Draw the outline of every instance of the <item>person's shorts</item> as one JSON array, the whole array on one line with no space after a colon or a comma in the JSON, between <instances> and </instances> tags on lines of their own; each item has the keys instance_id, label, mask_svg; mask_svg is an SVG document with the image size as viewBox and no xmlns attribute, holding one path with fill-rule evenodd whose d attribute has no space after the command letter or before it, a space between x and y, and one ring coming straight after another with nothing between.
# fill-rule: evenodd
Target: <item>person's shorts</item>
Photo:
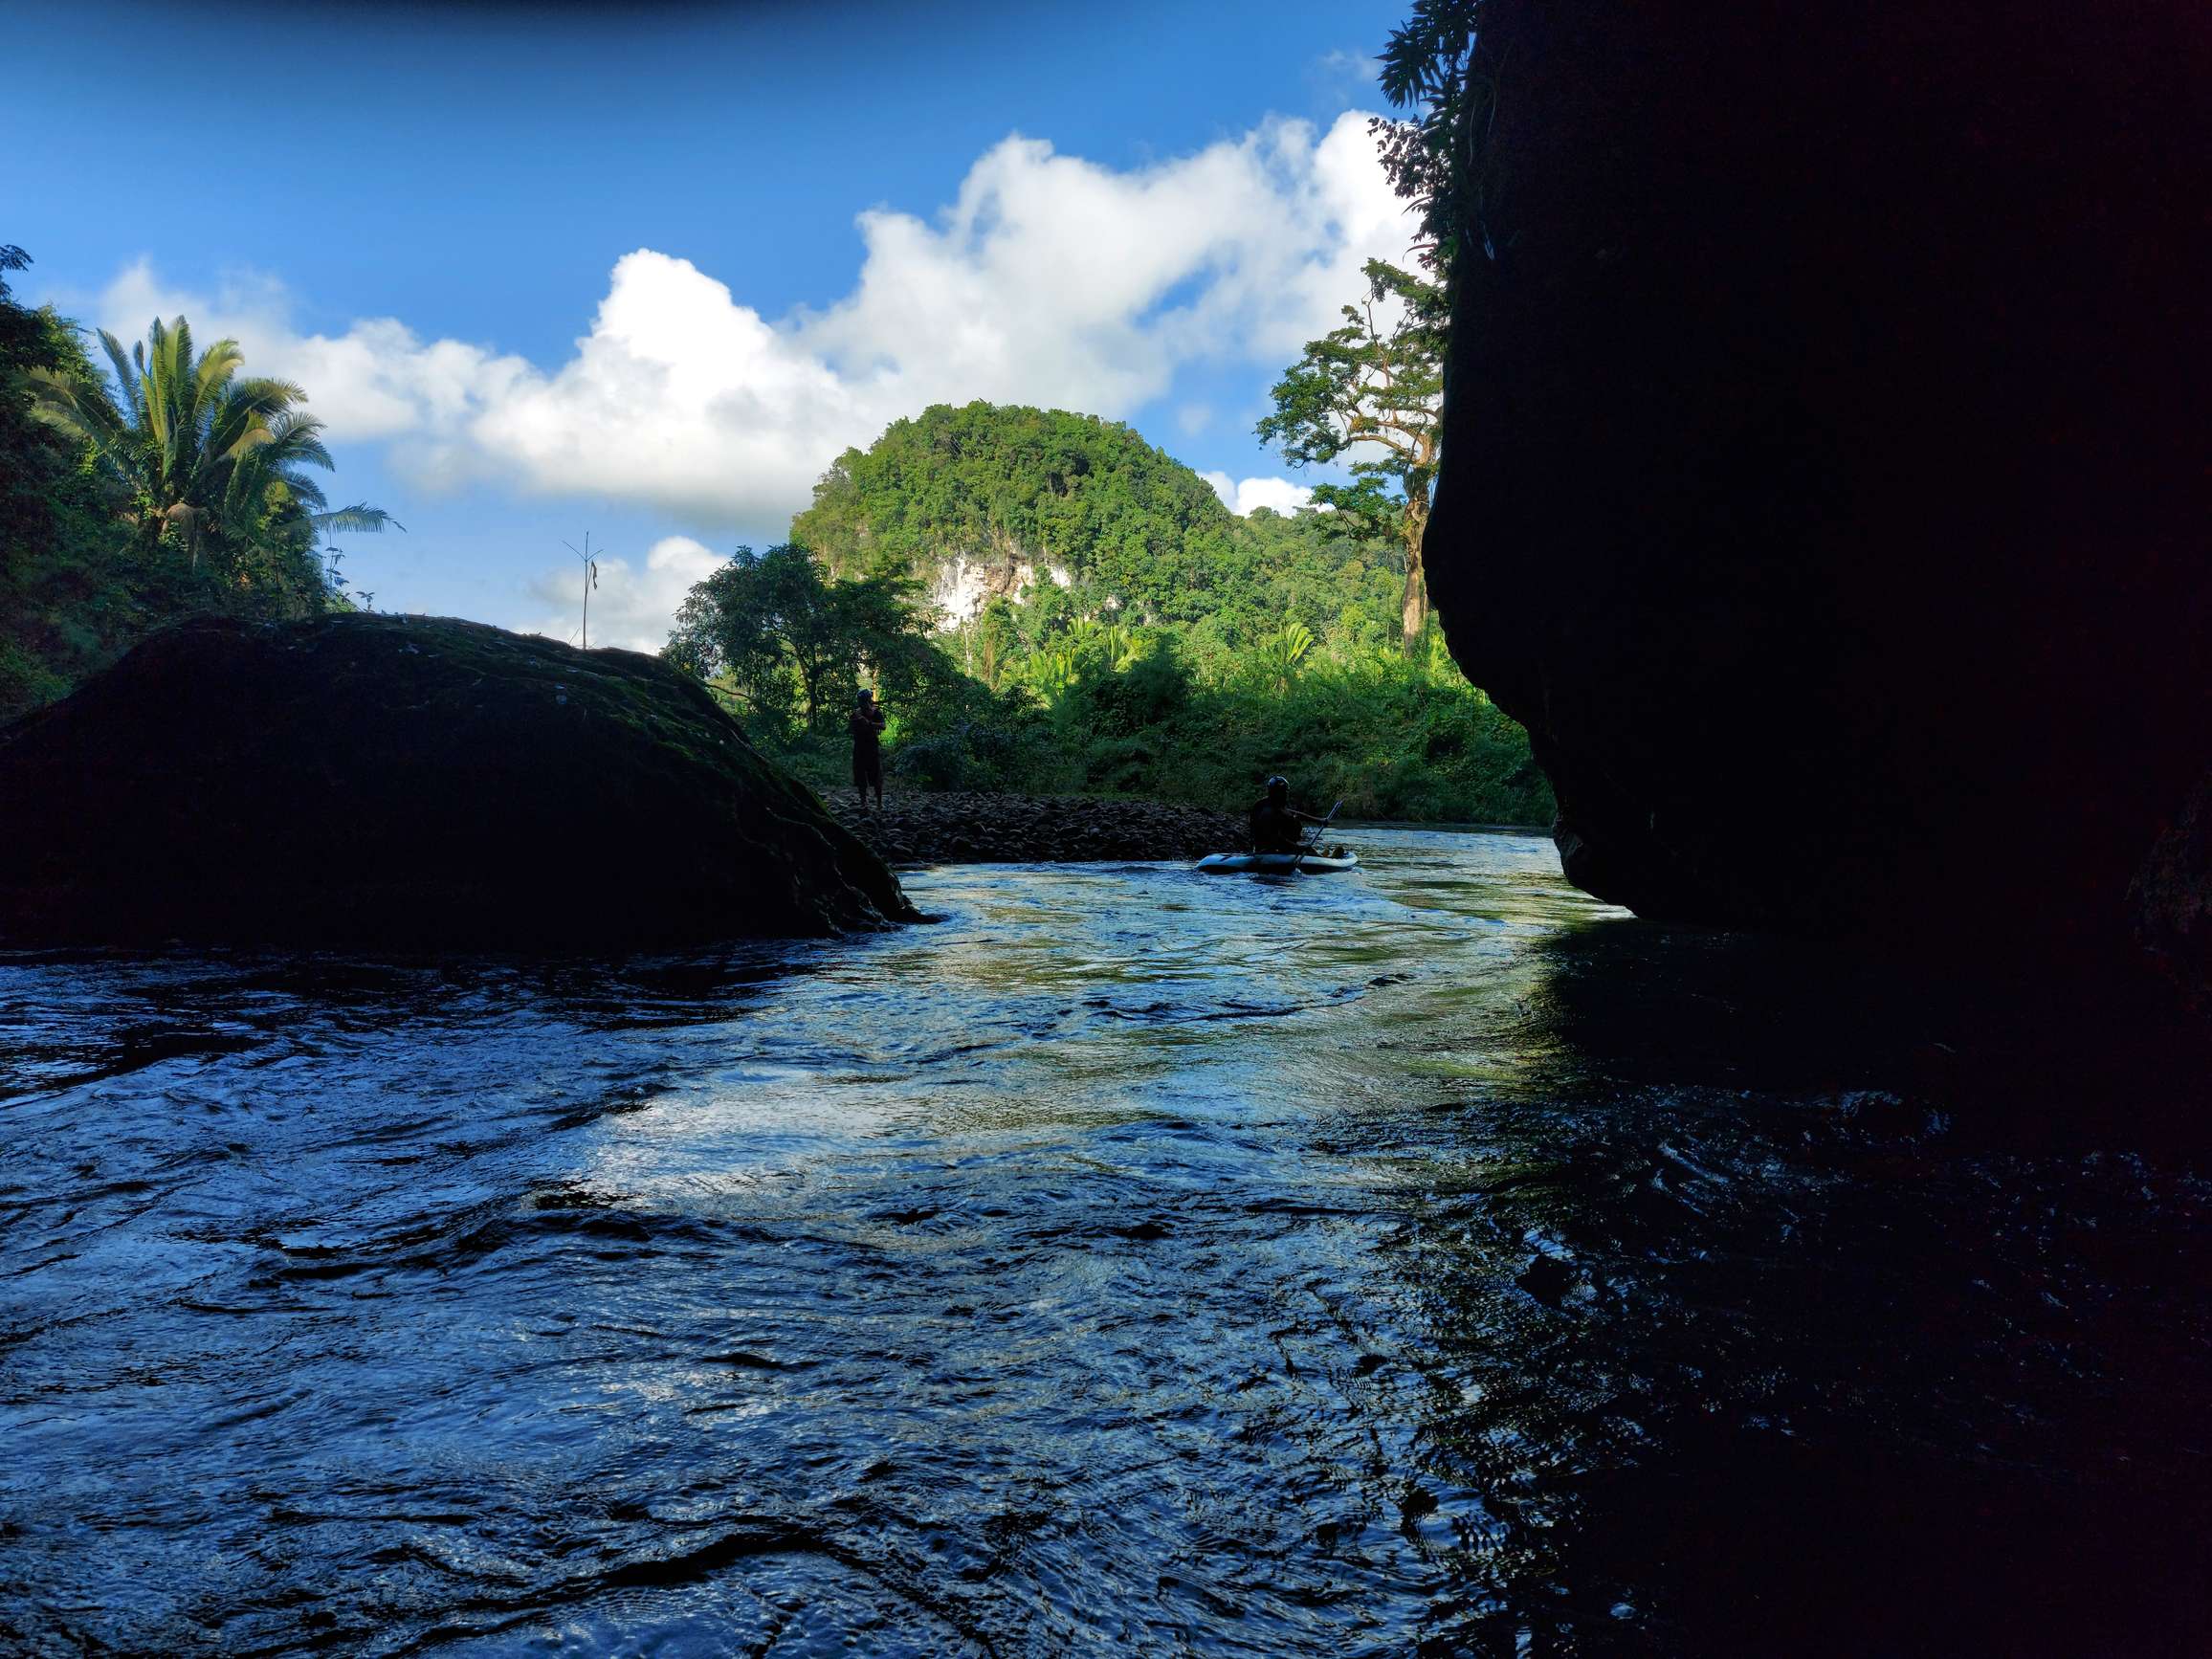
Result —
<instances>
[{"instance_id":1,"label":"person's shorts","mask_svg":"<svg viewBox=\"0 0 2212 1659\"><path fill-rule=\"evenodd\" d=\"M852 763L852 778L855 788L873 787L880 791L882 785L882 775L880 750L854 750Z\"/></svg>"}]
</instances>

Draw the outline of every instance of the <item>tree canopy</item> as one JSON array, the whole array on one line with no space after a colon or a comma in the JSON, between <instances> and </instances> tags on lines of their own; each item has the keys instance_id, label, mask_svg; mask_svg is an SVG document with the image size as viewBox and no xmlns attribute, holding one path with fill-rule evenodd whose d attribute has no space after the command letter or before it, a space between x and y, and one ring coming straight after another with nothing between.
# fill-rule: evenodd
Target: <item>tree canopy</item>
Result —
<instances>
[{"instance_id":1,"label":"tree canopy","mask_svg":"<svg viewBox=\"0 0 2212 1659\"><path fill-rule=\"evenodd\" d=\"M1081 414L975 402L962 407L939 405L894 424L866 451L847 450L820 479L811 505L793 521L792 539L811 548L839 575L896 572L931 580L956 557L992 571L1009 593L1012 571L1029 564L1043 581L1052 569L1067 576L1082 611L1107 608L1161 620L1188 620L1207 609L1207 596L1230 564L1236 520L1204 478L1149 444L1126 426Z\"/></svg>"},{"instance_id":2,"label":"tree canopy","mask_svg":"<svg viewBox=\"0 0 2212 1659\"><path fill-rule=\"evenodd\" d=\"M189 323L182 316L167 324L154 319L145 340L128 350L105 329L98 333L114 379L42 369L34 372L44 413L87 447L98 468L116 489L121 515L134 525L144 547L173 541L196 565L204 550L222 550L235 559L272 543L302 549L314 540L310 515L325 506L321 490L303 469L333 467L317 420L303 410L304 391L292 382L240 375L244 354L234 340L221 339L195 355Z\"/></svg>"},{"instance_id":3,"label":"tree canopy","mask_svg":"<svg viewBox=\"0 0 2212 1659\"><path fill-rule=\"evenodd\" d=\"M929 615L917 582L894 573L836 580L802 546L785 542L760 553L741 545L729 562L694 587L680 608L664 656L696 676L723 684L756 723L785 729L796 722L817 730L830 723L851 699L865 671L894 698L914 699L953 676L952 665L926 639Z\"/></svg>"},{"instance_id":4,"label":"tree canopy","mask_svg":"<svg viewBox=\"0 0 2212 1659\"><path fill-rule=\"evenodd\" d=\"M1368 292L1360 303L1344 306L1340 327L1312 342L1272 389L1273 409L1255 429L1262 440L1274 444L1294 467L1344 461L1352 481L1316 485L1315 501L1335 510L1334 526L1349 533L1395 540L1403 550L1402 641L1408 653L1416 649L1428 613L1423 548L1436 465L1449 308L1440 286L1379 259L1365 264Z\"/></svg>"},{"instance_id":5,"label":"tree canopy","mask_svg":"<svg viewBox=\"0 0 2212 1659\"><path fill-rule=\"evenodd\" d=\"M146 340L128 350L111 336L100 336L105 368L94 365L76 323L15 302L6 276L30 263L22 249L0 246L0 720L58 696L153 629L182 616L208 613L293 618L345 604L336 547L316 550L317 535L378 530L397 522L366 503L328 512L314 474L331 463L298 386L246 376L239 347L228 340L197 351L187 321L155 321Z\"/></svg>"}]
</instances>

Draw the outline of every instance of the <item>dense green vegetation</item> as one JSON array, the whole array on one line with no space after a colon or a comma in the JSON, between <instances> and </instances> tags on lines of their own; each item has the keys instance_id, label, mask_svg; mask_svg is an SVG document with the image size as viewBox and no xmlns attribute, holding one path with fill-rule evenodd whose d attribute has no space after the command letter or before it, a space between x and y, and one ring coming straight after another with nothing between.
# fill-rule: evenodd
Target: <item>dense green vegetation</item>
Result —
<instances>
[{"instance_id":1,"label":"dense green vegetation","mask_svg":"<svg viewBox=\"0 0 2212 1659\"><path fill-rule=\"evenodd\" d=\"M692 592L667 655L715 684L761 740L822 787L841 782L848 753L843 716L857 683L874 682L891 713L889 768L911 786L1119 792L1235 805L1280 770L1300 796L1371 818L1548 821L1550 796L1521 731L1458 675L1432 622L1405 649L1405 541L1388 513L1230 514L1206 481L1121 426L1084 415L979 404L933 407L833 464L785 546L740 555ZM971 612L946 619L932 595L964 601Z\"/></svg>"},{"instance_id":2,"label":"dense green vegetation","mask_svg":"<svg viewBox=\"0 0 2212 1659\"><path fill-rule=\"evenodd\" d=\"M1241 803L1268 772L1285 772L1300 797L1370 817L1542 822L1552 807L1523 733L1457 675L1435 625L1414 612L1430 443L1355 466L1353 482L1322 489L1328 510L1233 516L1206 481L1123 426L1082 414L977 404L933 407L833 462L785 545L739 555L691 593L665 654L717 690L763 742L820 786L842 781L848 751L843 719L856 684L873 683L888 704L891 774L911 786L1121 792L1219 804ZM0 720L61 695L156 628L188 615L294 619L349 606L321 536L386 528L389 516L365 505L329 511L312 475L331 464L299 387L248 375L234 342L197 346L186 321L155 321L140 344L99 335L97 359L75 324L13 301L5 277L29 262L18 249L0 249ZM1382 330L1364 306L1285 374L1266 431L1294 461L1334 461L1377 419L1414 429L1434 392L1426 287L1386 268L1368 275L1409 322Z\"/></svg>"},{"instance_id":3,"label":"dense green vegetation","mask_svg":"<svg viewBox=\"0 0 2212 1659\"><path fill-rule=\"evenodd\" d=\"M825 474L810 507L794 519L791 537L842 577L894 572L932 580L952 559L962 558L1007 581L1023 564L1065 573L1071 612L1126 611L1133 620L1192 622L1213 610L1222 584L1233 582L1235 520L1206 481L1123 427L1089 416L1030 409L1001 409L980 402L962 407L938 406L891 426L868 451L847 450Z\"/></svg>"},{"instance_id":4,"label":"dense green vegetation","mask_svg":"<svg viewBox=\"0 0 2212 1659\"><path fill-rule=\"evenodd\" d=\"M842 718L865 669L886 695L913 707L956 695L957 672L948 656L926 637L931 618L915 582L893 574L833 581L805 550L785 543L760 554L741 546L730 563L695 587L679 609L664 657L715 686L748 716L755 730L788 741L800 732L830 730Z\"/></svg>"},{"instance_id":5,"label":"dense green vegetation","mask_svg":"<svg viewBox=\"0 0 2212 1659\"><path fill-rule=\"evenodd\" d=\"M55 698L160 625L190 614L291 619L346 604L316 542L324 533L381 530L388 517L364 505L330 512L306 468L329 468L318 423L299 408L304 393L287 383L244 377L237 344L222 340L196 353L187 321L154 322L146 342L129 350L103 332L100 343L112 374L96 367L75 324L14 301L5 276L30 263L20 249L0 247L0 721Z\"/></svg>"}]
</instances>

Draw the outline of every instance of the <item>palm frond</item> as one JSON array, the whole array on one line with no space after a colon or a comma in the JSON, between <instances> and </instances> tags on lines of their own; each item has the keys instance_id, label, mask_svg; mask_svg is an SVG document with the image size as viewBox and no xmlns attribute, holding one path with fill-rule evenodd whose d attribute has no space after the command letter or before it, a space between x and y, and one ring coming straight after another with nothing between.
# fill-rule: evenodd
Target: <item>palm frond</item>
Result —
<instances>
[{"instance_id":1,"label":"palm frond","mask_svg":"<svg viewBox=\"0 0 2212 1659\"><path fill-rule=\"evenodd\" d=\"M264 463L276 469L310 464L328 471L336 466L321 438L321 423L310 417L283 418L263 428L265 439L257 448Z\"/></svg>"},{"instance_id":2,"label":"palm frond","mask_svg":"<svg viewBox=\"0 0 2212 1659\"><path fill-rule=\"evenodd\" d=\"M404 532L406 527L384 509L358 503L341 509L310 515L310 521L319 533L326 535L368 533L380 533L387 526Z\"/></svg>"},{"instance_id":3,"label":"palm frond","mask_svg":"<svg viewBox=\"0 0 2212 1659\"><path fill-rule=\"evenodd\" d=\"M114 367L122 407L127 409L132 425L144 426L141 376L134 370L132 359L113 334L101 328L98 333L103 349Z\"/></svg>"},{"instance_id":4,"label":"palm frond","mask_svg":"<svg viewBox=\"0 0 2212 1659\"><path fill-rule=\"evenodd\" d=\"M181 355L178 367L189 369L189 383L180 389L189 404L189 429L193 435L193 448L200 453L194 461L194 472L199 472L207 451L218 447L217 438L226 389L244 359L236 341L227 338L217 341L195 360Z\"/></svg>"},{"instance_id":5,"label":"palm frond","mask_svg":"<svg viewBox=\"0 0 2212 1659\"><path fill-rule=\"evenodd\" d=\"M47 423L81 441L104 449L122 437L124 423L102 387L88 387L48 368L32 369L28 377L33 395L33 411Z\"/></svg>"},{"instance_id":6,"label":"palm frond","mask_svg":"<svg viewBox=\"0 0 2212 1659\"><path fill-rule=\"evenodd\" d=\"M193 373L200 396L210 399L243 365L244 355L235 339L225 338L212 344L200 356Z\"/></svg>"},{"instance_id":7,"label":"palm frond","mask_svg":"<svg viewBox=\"0 0 2212 1659\"><path fill-rule=\"evenodd\" d=\"M139 365L143 384L144 419L148 433L162 457L161 472L166 481L178 472L172 437L175 424L175 378L173 373L175 335L157 316L150 324L146 340L132 355Z\"/></svg>"},{"instance_id":8,"label":"palm frond","mask_svg":"<svg viewBox=\"0 0 2212 1659\"><path fill-rule=\"evenodd\" d=\"M224 338L198 351L187 318L153 319L144 339L128 348L104 330L98 336L115 381L71 381L55 373L33 377L39 416L89 443L120 493L148 503L135 518L147 539L185 547L197 564L203 548L229 549L232 559L263 557L251 549L305 551L319 535L404 529L383 510L361 502L333 512L312 472L334 469L321 421L305 409L306 392L290 380L242 374L245 357L236 340Z\"/></svg>"},{"instance_id":9,"label":"palm frond","mask_svg":"<svg viewBox=\"0 0 2212 1659\"><path fill-rule=\"evenodd\" d=\"M232 382L226 394L267 416L307 402L305 392L297 383L267 377L247 377Z\"/></svg>"},{"instance_id":10,"label":"palm frond","mask_svg":"<svg viewBox=\"0 0 2212 1659\"><path fill-rule=\"evenodd\" d=\"M317 513L327 509L326 498L320 485L313 479L290 470L281 470L275 473L273 482L280 483L301 509L314 509L304 514L311 522Z\"/></svg>"}]
</instances>

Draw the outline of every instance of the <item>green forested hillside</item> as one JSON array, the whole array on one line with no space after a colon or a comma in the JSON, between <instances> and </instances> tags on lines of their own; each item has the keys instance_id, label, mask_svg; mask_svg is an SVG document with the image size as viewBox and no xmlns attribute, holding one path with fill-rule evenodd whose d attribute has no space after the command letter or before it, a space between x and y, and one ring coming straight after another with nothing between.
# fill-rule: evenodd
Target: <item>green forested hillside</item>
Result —
<instances>
[{"instance_id":1,"label":"green forested hillside","mask_svg":"<svg viewBox=\"0 0 2212 1659\"><path fill-rule=\"evenodd\" d=\"M933 407L837 458L792 526L791 547L740 559L695 592L669 650L673 658L719 682L760 736L826 787L841 776L843 697L823 688L873 679L891 705L892 774L923 785L1122 791L1218 803L1241 801L1267 772L1284 771L1306 798L1341 798L1358 816L1548 822L1551 797L1520 729L1461 677L1432 627L1408 653L1400 639L1405 554L1390 540L1344 533L1350 514L1231 514L1203 477L1120 425L1075 413L977 404Z\"/></svg>"},{"instance_id":2,"label":"green forested hillside","mask_svg":"<svg viewBox=\"0 0 2212 1659\"><path fill-rule=\"evenodd\" d=\"M957 560L989 570L1007 587L1023 565L1036 573L1018 634L1029 644L1081 617L1174 631L1187 653L1206 662L1251 647L1294 621L1333 643L1380 644L1394 624L1404 556L1388 542L1331 536L1320 515L1231 514L1206 480L1124 426L1085 414L979 403L937 407L894 424L866 451L849 450L823 475L810 507L793 520L791 538L838 577L898 574L933 586Z\"/></svg>"},{"instance_id":3,"label":"green forested hillside","mask_svg":"<svg viewBox=\"0 0 2212 1659\"><path fill-rule=\"evenodd\" d=\"M1078 608L1088 612L1112 601L1135 617L1186 621L1202 613L1233 560L1236 521L1206 481L1120 425L1064 411L978 404L940 406L893 425L866 451L847 450L817 485L813 505L794 520L791 540L812 550L835 575L914 573L926 577L955 556L1010 570L1023 563L1068 575Z\"/></svg>"}]
</instances>

